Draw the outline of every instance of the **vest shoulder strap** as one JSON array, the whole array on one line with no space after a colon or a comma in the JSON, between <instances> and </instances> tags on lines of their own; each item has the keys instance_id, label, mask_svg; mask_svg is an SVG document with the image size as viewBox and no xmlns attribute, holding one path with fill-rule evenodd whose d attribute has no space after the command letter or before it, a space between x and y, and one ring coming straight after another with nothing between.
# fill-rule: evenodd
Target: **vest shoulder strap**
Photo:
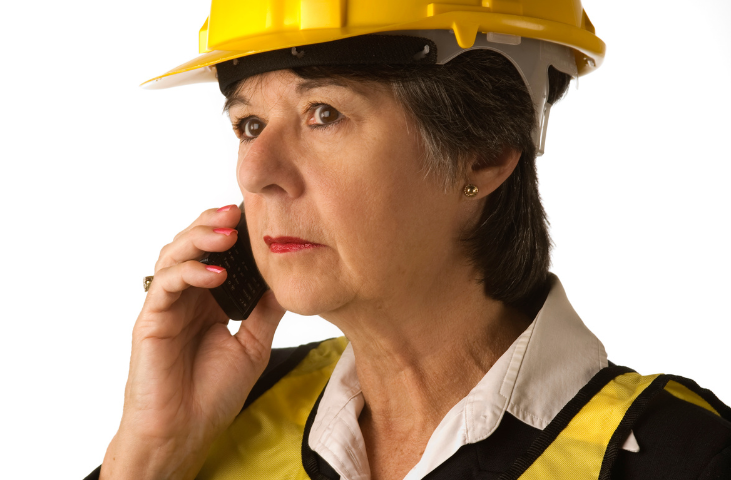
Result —
<instances>
[{"instance_id":1,"label":"vest shoulder strap","mask_svg":"<svg viewBox=\"0 0 731 480\"><path fill-rule=\"evenodd\" d=\"M695 382L681 377L663 374L643 376L625 367L611 366L600 371L566 406L536 439L527 452L518 459L508 472L501 476L501 480L533 480L551 478L570 478L578 480L609 480L612 467L623 442L652 399L663 389L678 398L703 408L731 422L731 409L718 400L709 390L701 389Z\"/></svg>"},{"instance_id":2,"label":"vest shoulder strap","mask_svg":"<svg viewBox=\"0 0 731 480\"><path fill-rule=\"evenodd\" d=\"M329 379L339 358L347 345L347 339L340 337L274 353L267 368L247 399L244 408L231 425L214 443L196 480L256 480L264 478L274 480L309 480L302 464L300 448L307 418Z\"/></svg>"},{"instance_id":3,"label":"vest shoulder strap","mask_svg":"<svg viewBox=\"0 0 731 480\"><path fill-rule=\"evenodd\" d=\"M303 361L310 351L320 346L325 341L317 341L311 343L302 345L295 347L272 349L269 361L265 369L249 394L243 406L242 411L247 408L264 393L271 388L288 373L296 367L299 363Z\"/></svg>"}]
</instances>

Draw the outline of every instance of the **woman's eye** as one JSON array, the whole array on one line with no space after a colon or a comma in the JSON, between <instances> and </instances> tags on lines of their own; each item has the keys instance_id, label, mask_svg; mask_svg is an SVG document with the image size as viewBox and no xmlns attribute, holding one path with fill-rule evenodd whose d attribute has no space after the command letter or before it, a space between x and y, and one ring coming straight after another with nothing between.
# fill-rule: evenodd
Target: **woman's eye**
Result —
<instances>
[{"instance_id":1,"label":"woman's eye","mask_svg":"<svg viewBox=\"0 0 731 480\"><path fill-rule=\"evenodd\" d=\"M315 108L313 117L314 119L315 125L326 125L331 124L335 122L340 119L341 113L330 105L323 104L318 106Z\"/></svg>"},{"instance_id":2,"label":"woman's eye","mask_svg":"<svg viewBox=\"0 0 731 480\"><path fill-rule=\"evenodd\" d=\"M249 117L241 122L238 129L241 135L243 140L248 140L253 139L259 136L266 125L263 121L255 117Z\"/></svg>"}]
</instances>

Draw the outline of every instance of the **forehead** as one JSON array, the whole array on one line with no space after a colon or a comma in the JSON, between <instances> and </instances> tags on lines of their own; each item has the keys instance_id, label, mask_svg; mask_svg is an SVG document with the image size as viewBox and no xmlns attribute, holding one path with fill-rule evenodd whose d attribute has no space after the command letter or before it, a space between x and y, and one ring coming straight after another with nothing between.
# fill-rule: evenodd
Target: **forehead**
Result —
<instances>
[{"instance_id":1,"label":"forehead","mask_svg":"<svg viewBox=\"0 0 731 480\"><path fill-rule=\"evenodd\" d=\"M268 72L250 77L240 82L234 92L227 97L225 108L227 110L237 106L250 105L256 100L262 100L267 103L278 100L285 96L302 96L314 90L324 88L332 88L357 95L366 98L371 98L378 86L373 82L365 82L333 76L325 76L314 78L304 78L289 70L278 70L280 71Z\"/></svg>"}]
</instances>

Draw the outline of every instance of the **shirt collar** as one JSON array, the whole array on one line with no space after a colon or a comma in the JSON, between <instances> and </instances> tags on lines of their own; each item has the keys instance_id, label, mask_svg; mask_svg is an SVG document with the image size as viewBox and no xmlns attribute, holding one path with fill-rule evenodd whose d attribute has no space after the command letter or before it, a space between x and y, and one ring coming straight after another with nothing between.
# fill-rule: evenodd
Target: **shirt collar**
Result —
<instances>
[{"instance_id":1,"label":"shirt collar","mask_svg":"<svg viewBox=\"0 0 731 480\"><path fill-rule=\"evenodd\" d=\"M584 324L573 309L558 278L551 274L551 288L545 303L532 323L516 340L465 398L456 404L443 419L430 439L420 462L410 471L405 480L420 479L454 454L461 446L483 440L494 432L506 411L528 425L542 430L591 378L608 363L605 349L601 343ZM352 348L349 344L335 368L321 400L309 437L310 448L328 462L345 480L367 480L370 476L365 447L358 420L364 401L355 368L355 359Z\"/></svg>"}]
</instances>

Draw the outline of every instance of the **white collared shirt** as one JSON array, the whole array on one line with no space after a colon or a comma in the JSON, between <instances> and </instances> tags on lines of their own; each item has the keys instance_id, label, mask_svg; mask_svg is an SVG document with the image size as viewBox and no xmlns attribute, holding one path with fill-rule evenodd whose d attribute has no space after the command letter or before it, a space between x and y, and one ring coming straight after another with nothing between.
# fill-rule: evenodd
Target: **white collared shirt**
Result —
<instances>
[{"instance_id":1,"label":"white collared shirt","mask_svg":"<svg viewBox=\"0 0 731 480\"><path fill-rule=\"evenodd\" d=\"M584 324L573 309L558 278L552 275L552 285L545 303L532 323L515 341L471 391L449 411L433 433L420 460L406 476L405 480L420 480L453 455L464 445L478 442L490 436L497 428L506 411L524 423L541 430L545 428L559 412L594 375L608 364L606 352L602 344ZM365 446L358 419L364 405L364 399L356 372L353 346L348 345L335 368L321 400L308 440L311 449L317 453L338 472L342 480L369 480L370 472ZM635 451L636 441L631 433L623 448Z\"/></svg>"}]
</instances>

